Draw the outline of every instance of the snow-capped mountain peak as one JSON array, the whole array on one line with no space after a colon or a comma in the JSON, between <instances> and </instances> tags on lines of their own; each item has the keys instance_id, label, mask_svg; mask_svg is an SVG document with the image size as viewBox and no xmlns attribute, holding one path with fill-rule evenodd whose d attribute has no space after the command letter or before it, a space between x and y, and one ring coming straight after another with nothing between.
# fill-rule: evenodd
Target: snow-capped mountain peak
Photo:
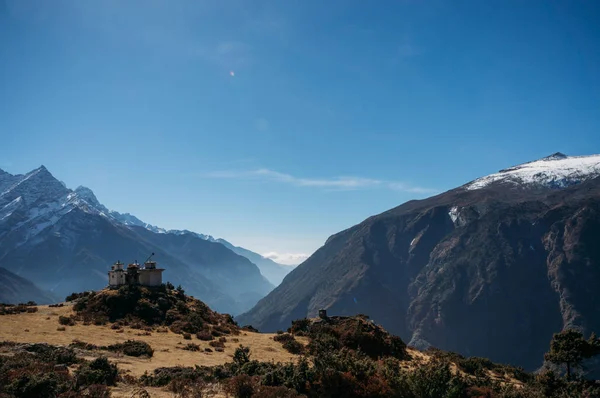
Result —
<instances>
[{"instance_id":1,"label":"snow-capped mountain peak","mask_svg":"<svg viewBox=\"0 0 600 398\"><path fill-rule=\"evenodd\" d=\"M493 184L505 184L515 187L535 186L549 188L564 188L600 176L600 155L582 156L568 156L558 152L538 160L521 164L516 166L501 170L497 173L482 177L469 183L463 187L467 190L473 190L485 188Z\"/></svg>"},{"instance_id":2,"label":"snow-capped mountain peak","mask_svg":"<svg viewBox=\"0 0 600 398\"><path fill-rule=\"evenodd\" d=\"M104 208L104 206L100 204L94 193L91 189L88 188L83 186L80 186L76 188L74 192L76 193L78 197L84 200L89 204L92 206L99 208Z\"/></svg>"}]
</instances>

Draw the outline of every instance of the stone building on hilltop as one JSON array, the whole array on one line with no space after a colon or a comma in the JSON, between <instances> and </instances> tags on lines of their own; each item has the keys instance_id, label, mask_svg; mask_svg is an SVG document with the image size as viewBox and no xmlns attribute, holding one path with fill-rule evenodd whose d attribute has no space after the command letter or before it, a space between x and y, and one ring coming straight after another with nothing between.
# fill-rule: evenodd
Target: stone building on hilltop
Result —
<instances>
[{"instance_id":1,"label":"stone building on hilltop","mask_svg":"<svg viewBox=\"0 0 600 398\"><path fill-rule=\"evenodd\" d=\"M154 253L144 262L143 267L136 261L128 265L125 269L124 264L119 261L112 265L110 271L108 271L109 287L118 287L126 285L139 285L151 287L160 286L162 283L162 272L165 270L161 268L157 268L157 262L151 260Z\"/></svg>"}]
</instances>

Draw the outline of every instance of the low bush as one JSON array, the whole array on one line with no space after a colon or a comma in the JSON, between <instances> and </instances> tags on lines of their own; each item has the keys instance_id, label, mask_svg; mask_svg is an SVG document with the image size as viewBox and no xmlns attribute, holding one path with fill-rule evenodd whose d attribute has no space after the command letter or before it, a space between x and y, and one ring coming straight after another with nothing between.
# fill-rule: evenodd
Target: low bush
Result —
<instances>
[{"instance_id":1,"label":"low bush","mask_svg":"<svg viewBox=\"0 0 600 398\"><path fill-rule=\"evenodd\" d=\"M84 386L88 386L96 384L108 385L110 386L115 385L118 374L118 370L116 365L110 363L106 357L101 357L82 365L75 371L76 385L79 387Z\"/></svg>"},{"instance_id":2,"label":"low bush","mask_svg":"<svg viewBox=\"0 0 600 398\"><path fill-rule=\"evenodd\" d=\"M128 340L122 343L118 343L107 346L99 346L78 340L73 340L69 347L87 350L102 350L121 353L128 356L137 357L145 356L152 357L154 352L151 346L146 342L137 340Z\"/></svg>"},{"instance_id":3,"label":"low bush","mask_svg":"<svg viewBox=\"0 0 600 398\"><path fill-rule=\"evenodd\" d=\"M151 346L147 343L143 341L133 340L128 340L123 343L118 343L107 347L108 351L122 352L124 355L136 357L144 356L151 357L153 356L154 351Z\"/></svg>"},{"instance_id":4,"label":"low bush","mask_svg":"<svg viewBox=\"0 0 600 398\"><path fill-rule=\"evenodd\" d=\"M205 331L201 331L196 334L196 337L200 340L205 341L209 341L214 340L214 338L209 332Z\"/></svg>"},{"instance_id":5,"label":"low bush","mask_svg":"<svg viewBox=\"0 0 600 398\"><path fill-rule=\"evenodd\" d=\"M225 385L224 391L236 398L251 398L254 394L257 389L258 385L258 379L244 374L232 377Z\"/></svg>"},{"instance_id":6,"label":"low bush","mask_svg":"<svg viewBox=\"0 0 600 398\"><path fill-rule=\"evenodd\" d=\"M288 341L295 340L294 336L292 334L286 333L279 333L273 337L273 340L279 342L284 343Z\"/></svg>"},{"instance_id":7,"label":"low bush","mask_svg":"<svg viewBox=\"0 0 600 398\"><path fill-rule=\"evenodd\" d=\"M40 360L47 363L51 363L59 365L71 365L78 362L75 352L70 348L55 346L43 343L37 343L35 344L26 344L20 347L27 352L34 354Z\"/></svg>"},{"instance_id":8,"label":"low bush","mask_svg":"<svg viewBox=\"0 0 600 398\"><path fill-rule=\"evenodd\" d=\"M32 301L26 303L21 303L16 305L12 304L6 304L0 303L0 315L11 315L23 313L34 313L38 311L37 304Z\"/></svg>"},{"instance_id":9,"label":"low bush","mask_svg":"<svg viewBox=\"0 0 600 398\"><path fill-rule=\"evenodd\" d=\"M196 344L192 343L188 343L188 344L182 347L181 348L181 349L189 351L198 351L200 350L200 346Z\"/></svg>"},{"instance_id":10,"label":"low bush","mask_svg":"<svg viewBox=\"0 0 600 398\"><path fill-rule=\"evenodd\" d=\"M305 348L303 344L294 339L293 340L289 340L284 342L282 346L284 349L292 354L299 355L304 353Z\"/></svg>"},{"instance_id":11,"label":"low bush","mask_svg":"<svg viewBox=\"0 0 600 398\"><path fill-rule=\"evenodd\" d=\"M214 340L209 342L209 345L214 348L224 348L225 346L223 342L216 340Z\"/></svg>"},{"instance_id":12,"label":"low bush","mask_svg":"<svg viewBox=\"0 0 600 398\"><path fill-rule=\"evenodd\" d=\"M75 325L75 321L73 318L65 316L59 316L58 320L59 324L66 326L73 326Z\"/></svg>"}]
</instances>

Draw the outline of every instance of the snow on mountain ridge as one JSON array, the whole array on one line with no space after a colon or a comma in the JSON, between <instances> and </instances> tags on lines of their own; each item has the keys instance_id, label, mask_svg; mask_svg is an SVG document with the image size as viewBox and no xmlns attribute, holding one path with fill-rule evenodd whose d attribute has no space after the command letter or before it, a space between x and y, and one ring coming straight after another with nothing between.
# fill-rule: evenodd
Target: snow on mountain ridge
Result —
<instances>
[{"instance_id":1,"label":"snow on mountain ridge","mask_svg":"<svg viewBox=\"0 0 600 398\"><path fill-rule=\"evenodd\" d=\"M556 153L547 157L534 161L501 170L497 173L479 178L463 186L467 190L473 190L485 188L492 184L503 183L515 186L531 185L552 188L561 188L580 183L595 177L600 176L600 155L578 156L567 156L561 153Z\"/></svg>"}]
</instances>

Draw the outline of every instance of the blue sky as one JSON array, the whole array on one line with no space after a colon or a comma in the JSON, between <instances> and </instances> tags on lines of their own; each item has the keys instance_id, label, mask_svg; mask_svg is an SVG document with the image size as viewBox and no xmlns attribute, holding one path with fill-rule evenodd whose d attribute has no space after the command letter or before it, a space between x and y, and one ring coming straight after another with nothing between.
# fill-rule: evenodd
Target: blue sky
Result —
<instances>
[{"instance_id":1,"label":"blue sky","mask_svg":"<svg viewBox=\"0 0 600 398\"><path fill-rule=\"evenodd\" d=\"M390 1L318 0L252 1L0 0L0 169L21 174L42 164L72 188L82 184L93 189L102 203L115 210L133 213L145 221L167 228L185 228L221 237L261 253L271 252L281 261L293 262L319 248L330 235L410 199L429 196L509 166L560 151L572 155L600 153L600 9L599 1L478 1Z\"/></svg>"}]
</instances>

